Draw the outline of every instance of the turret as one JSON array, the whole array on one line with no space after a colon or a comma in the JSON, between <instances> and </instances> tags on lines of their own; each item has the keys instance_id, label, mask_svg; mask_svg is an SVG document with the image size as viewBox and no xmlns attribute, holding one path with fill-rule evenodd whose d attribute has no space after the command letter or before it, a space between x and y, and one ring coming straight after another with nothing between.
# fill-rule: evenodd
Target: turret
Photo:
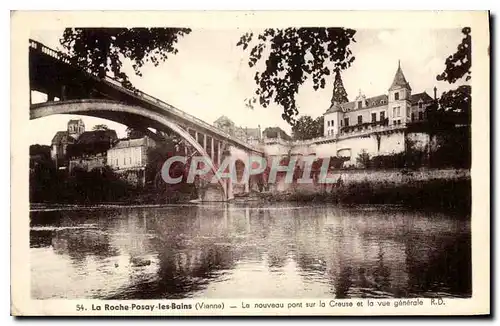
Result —
<instances>
[{"instance_id":1,"label":"turret","mask_svg":"<svg viewBox=\"0 0 500 326\"><path fill-rule=\"evenodd\" d=\"M392 83L389 89L388 114L390 124L405 124L410 118L411 104L410 100L411 96L411 88L405 77L403 72L401 68L400 61L398 61L398 67Z\"/></svg>"}]
</instances>

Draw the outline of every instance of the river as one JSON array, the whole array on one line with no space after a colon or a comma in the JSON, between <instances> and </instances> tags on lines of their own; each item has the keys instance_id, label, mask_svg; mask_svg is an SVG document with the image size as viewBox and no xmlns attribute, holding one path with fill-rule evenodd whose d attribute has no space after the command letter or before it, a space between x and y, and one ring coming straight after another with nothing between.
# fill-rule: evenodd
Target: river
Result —
<instances>
[{"instance_id":1,"label":"river","mask_svg":"<svg viewBox=\"0 0 500 326\"><path fill-rule=\"evenodd\" d=\"M30 235L31 295L35 299L66 298L125 299L236 298L357 298L422 297L470 297L472 292L471 279L471 250L470 217L381 206L343 207L323 205L264 204L213 204L200 205L176 205L156 207L114 207L31 210Z\"/></svg>"}]
</instances>

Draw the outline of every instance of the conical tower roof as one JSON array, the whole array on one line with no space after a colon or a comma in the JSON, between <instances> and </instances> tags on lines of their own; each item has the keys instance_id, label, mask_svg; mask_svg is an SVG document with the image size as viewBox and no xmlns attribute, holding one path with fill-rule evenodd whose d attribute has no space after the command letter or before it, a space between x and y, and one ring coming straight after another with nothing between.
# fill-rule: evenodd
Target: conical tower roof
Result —
<instances>
[{"instance_id":1,"label":"conical tower roof","mask_svg":"<svg viewBox=\"0 0 500 326\"><path fill-rule=\"evenodd\" d=\"M411 90L411 88L405 77L400 65L400 61L398 61L398 68L394 77L394 79L390 88L388 89L391 90L401 88L406 88Z\"/></svg>"},{"instance_id":2,"label":"conical tower roof","mask_svg":"<svg viewBox=\"0 0 500 326\"><path fill-rule=\"evenodd\" d=\"M331 105L328 111L328 112L332 112L341 111L341 104L349 102L347 94L341 77L340 70L337 69L336 72L333 89L331 101Z\"/></svg>"}]
</instances>

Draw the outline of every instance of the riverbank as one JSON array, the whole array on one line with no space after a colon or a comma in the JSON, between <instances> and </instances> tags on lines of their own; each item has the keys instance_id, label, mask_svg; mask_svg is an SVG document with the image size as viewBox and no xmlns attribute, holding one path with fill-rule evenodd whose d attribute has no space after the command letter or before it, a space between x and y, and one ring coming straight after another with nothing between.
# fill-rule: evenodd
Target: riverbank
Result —
<instances>
[{"instance_id":1,"label":"riverbank","mask_svg":"<svg viewBox=\"0 0 500 326\"><path fill-rule=\"evenodd\" d=\"M349 205L369 204L384 205L403 205L407 207L422 209L443 209L457 211L470 212L471 206L471 180L468 176L452 179L415 180L404 183L393 183L385 181L360 181L350 182L341 186L334 184L329 184L318 187L317 191L312 191L296 187L288 191L259 194L261 200L272 202L282 201L335 203Z\"/></svg>"},{"instance_id":2,"label":"riverbank","mask_svg":"<svg viewBox=\"0 0 500 326\"><path fill-rule=\"evenodd\" d=\"M235 193L235 198L231 202L235 203L286 202L311 203L332 203L344 205L400 205L410 208L421 209L442 209L470 213L471 205L471 182L469 170L430 170L408 171L407 170L372 170L336 171L327 176L332 180L343 181L327 184L315 183L301 184L297 183L287 184L282 180L269 186L268 190L263 192L253 189L250 194ZM82 207L160 206L171 204L195 204L191 202L192 196L187 194L181 198L165 198L165 194L133 192L126 200L107 202L99 201L95 202L67 203L59 202L31 203L31 210L60 209L72 209Z\"/></svg>"}]
</instances>

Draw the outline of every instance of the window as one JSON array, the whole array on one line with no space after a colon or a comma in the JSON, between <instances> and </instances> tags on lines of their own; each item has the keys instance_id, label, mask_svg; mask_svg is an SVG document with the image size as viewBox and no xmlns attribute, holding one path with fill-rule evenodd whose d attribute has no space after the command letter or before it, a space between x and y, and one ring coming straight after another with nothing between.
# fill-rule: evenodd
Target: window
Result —
<instances>
[{"instance_id":1,"label":"window","mask_svg":"<svg viewBox=\"0 0 500 326\"><path fill-rule=\"evenodd\" d=\"M401 110L400 109L402 108L398 107L397 108L397 116L400 117L401 115Z\"/></svg>"},{"instance_id":2,"label":"window","mask_svg":"<svg viewBox=\"0 0 500 326\"><path fill-rule=\"evenodd\" d=\"M126 158L124 156L123 161L124 166L126 163Z\"/></svg>"},{"instance_id":3,"label":"window","mask_svg":"<svg viewBox=\"0 0 500 326\"><path fill-rule=\"evenodd\" d=\"M423 103L421 102L418 103L418 108L422 109L421 108L423 107Z\"/></svg>"},{"instance_id":4,"label":"window","mask_svg":"<svg viewBox=\"0 0 500 326\"><path fill-rule=\"evenodd\" d=\"M331 120L331 125L333 128L334 124L334 120Z\"/></svg>"},{"instance_id":5,"label":"window","mask_svg":"<svg viewBox=\"0 0 500 326\"><path fill-rule=\"evenodd\" d=\"M376 122L376 113L371 113L371 119L372 123L375 122Z\"/></svg>"},{"instance_id":6,"label":"window","mask_svg":"<svg viewBox=\"0 0 500 326\"><path fill-rule=\"evenodd\" d=\"M330 124L330 121L327 121L327 125L329 128Z\"/></svg>"},{"instance_id":7,"label":"window","mask_svg":"<svg viewBox=\"0 0 500 326\"><path fill-rule=\"evenodd\" d=\"M358 115L357 119L358 123L358 124L362 124L362 115Z\"/></svg>"},{"instance_id":8,"label":"window","mask_svg":"<svg viewBox=\"0 0 500 326\"><path fill-rule=\"evenodd\" d=\"M415 119L415 115L412 111L411 116L411 121L414 121Z\"/></svg>"},{"instance_id":9,"label":"window","mask_svg":"<svg viewBox=\"0 0 500 326\"><path fill-rule=\"evenodd\" d=\"M423 120L424 118L424 112L420 111L419 114L419 120Z\"/></svg>"},{"instance_id":10,"label":"window","mask_svg":"<svg viewBox=\"0 0 500 326\"><path fill-rule=\"evenodd\" d=\"M118 166L118 159L116 159L116 166Z\"/></svg>"},{"instance_id":11,"label":"window","mask_svg":"<svg viewBox=\"0 0 500 326\"><path fill-rule=\"evenodd\" d=\"M399 100L399 92L397 92L393 95L395 96L395 100Z\"/></svg>"},{"instance_id":12,"label":"window","mask_svg":"<svg viewBox=\"0 0 500 326\"><path fill-rule=\"evenodd\" d=\"M394 117L398 116L395 114L397 114L396 107L393 107L393 117Z\"/></svg>"},{"instance_id":13,"label":"window","mask_svg":"<svg viewBox=\"0 0 500 326\"><path fill-rule=\"evenodd\" d=\"M344 123L345 127L348 127L349 125L349 118L347 117L345 118L344 119Z\"/></svg>"},{"instance_id":14,"label":"window","mask_svg":"<svg viewBox=\"0 0 500 326\"><path fill-rule=\"evenodd\" d=\"M385 111L381 111L380 114L380 120L383 121L385 120Z\"/></svg>"},{"instance_id":15,"label":"window","mask_svg":"<svg viewBox=\"0 0 500 326\"><path fill-rule=\"evenodd\" d=\"M362 101L359 101L358 104L358 109L361 109L362 107Z\"/></svg>"},{"instance_id":16,"label":"window","mask_svg":"<svg viewBox=\"0 0 500 326\"><path fill-rule=\"evenodd\" d=\"M132 162L132 158L130 156L129 158L129 164L133 163Z\"/></svg>"}]
</instances>

